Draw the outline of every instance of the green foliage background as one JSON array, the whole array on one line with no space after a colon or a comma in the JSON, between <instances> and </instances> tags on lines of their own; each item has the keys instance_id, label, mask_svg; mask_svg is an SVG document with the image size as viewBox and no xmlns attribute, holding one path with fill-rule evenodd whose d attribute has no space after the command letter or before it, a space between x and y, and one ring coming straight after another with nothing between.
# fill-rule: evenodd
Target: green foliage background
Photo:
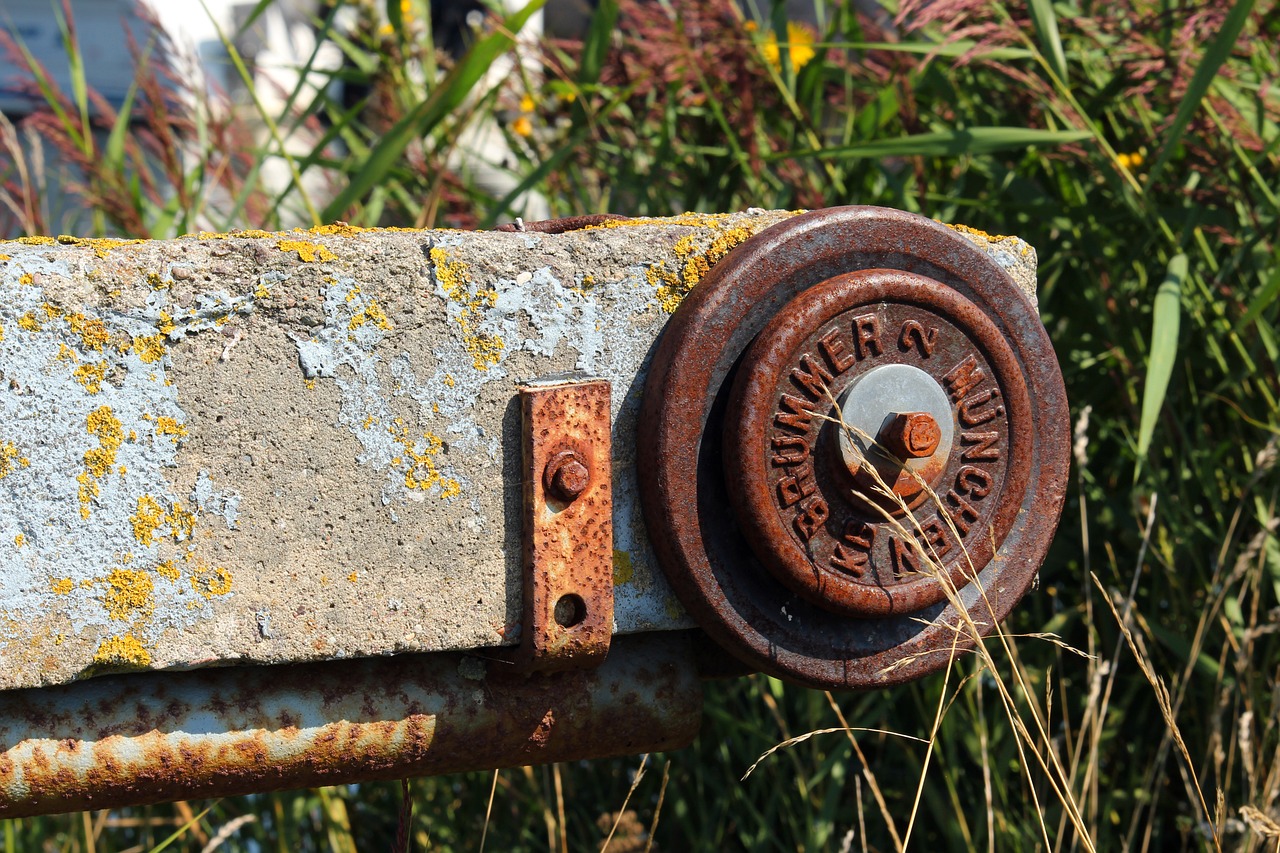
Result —
<instances>
[{"instance_id":1,"label":"green foliage background","mask_svg":"<svg viewBox=\"0 0 1280 853\"><path fill-rule=\"evenodd\" d=\"M834 696L786 687L764 676L708 684L705 731L692 748L645 761L638 758L418 780L411 784L413 849L596 849L623 810L609 849L728 849L1275 850L1280 843L1280 545L1276 532L1280 275L1280 11L1267 0L906 1L869 16L844 3L817 4L817 30L790 29L780 6L745 15L725 0L644 3L603 0L583 44L546 44L543 68L524 57L501 88L486 91L483 72L508 52L530 8L501 22L491 16L462 58L435 54L421 2L360 3L356 29L337 32L333 7L316 24L346 55L341 76L355 100L299 85L275 114L254 94L232 112L171 98L142 45L137 99L118 112L96 104L78 61L73 92L59 92L36 71L47 107L17 128L0 126L0 225L12 235L60 230L31 162L28 128L63 166L96 232L162 238L198 229L272 228L340 219L359 225L486 226L507 219L522 191L541 193L557 216L605 211L637 215L860 203L890 206L1025 239L1039 250L1041 314L1057 349L1077 425L1073 485L1057 541L1040 579L1008 626L1021 639L993 670L963 659L951 675L880 694ZM401 808L399 785L378 784L2 823L6 850L202 850L224 831L221 850L392 850ZM477 122L494 120L509 137L517 186L502 200L489 197L449 167L449 155ZM994 686L1024 683L1015 714L1046 718L1046 736L1020 740ZM271 190L259 179L266 163L284 164L290 180ZM768 757L743 780L759 755L787 738L828 729ZM841 731L846 725L932 738L932 747L895 736ZM1057 756L1062 774L1044 773L1033 754ZM73 20L65 40L78 57Z\"/></svg>"}]
</instances>

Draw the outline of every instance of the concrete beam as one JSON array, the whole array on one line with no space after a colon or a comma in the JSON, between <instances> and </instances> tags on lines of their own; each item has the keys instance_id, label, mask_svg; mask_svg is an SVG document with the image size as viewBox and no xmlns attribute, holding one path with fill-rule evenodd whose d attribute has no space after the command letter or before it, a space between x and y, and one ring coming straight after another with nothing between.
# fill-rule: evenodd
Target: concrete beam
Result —
<instances>
[{"instance_id":1,"label":"concrete beam","mask_svg":"<svg viewBox=\"0 0 1280 853\"><path fill-rule=\"evenodd\" d=\"M34 238L0 243L0 689L52 685L107 671L289 662L488 647L518 642L521 607L518 383L562 370L592 373L613 383L615 632L623 634L690 626L653 560L636 497L633 453L635 421L648 353L681 298L733 246L791 213L754 212L631 220L560 234L355 229L342 225L284 233L199 234L165 242ZM1035 252L1017 238L995 238L962 229L975 245L994 256L1034 299Z\"/></svg>"}]
</instances>

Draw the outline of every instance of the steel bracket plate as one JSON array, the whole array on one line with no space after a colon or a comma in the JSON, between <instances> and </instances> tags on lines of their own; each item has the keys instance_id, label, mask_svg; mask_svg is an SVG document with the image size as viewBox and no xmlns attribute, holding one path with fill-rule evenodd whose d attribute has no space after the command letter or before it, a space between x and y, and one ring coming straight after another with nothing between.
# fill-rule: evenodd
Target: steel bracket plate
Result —
<instances>
[{"instance_id":1,"label":"steel bracket plate","mask_svg":"<svg viewBox=\"0 0 1280 853\"><path fill-rule=\"evenodd\" d=\"M524 616L517 661L526 671L549 672L598 666L608 653L613 626L611 429L609 381L560 375L530 383L519 389L523 419L524 565Z\"/></svg>"}]
</instances>

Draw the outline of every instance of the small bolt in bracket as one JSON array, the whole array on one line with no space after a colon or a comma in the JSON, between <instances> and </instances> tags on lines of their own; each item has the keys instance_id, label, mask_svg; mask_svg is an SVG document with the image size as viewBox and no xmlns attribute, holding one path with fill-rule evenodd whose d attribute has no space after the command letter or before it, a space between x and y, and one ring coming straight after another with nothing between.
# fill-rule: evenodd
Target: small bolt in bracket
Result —
<instances>
[{"instance_id":1,"label":"small bolt in bracket","mask_svg":"<svg viewBox=\"0 0 1280 853\"><path fill-rule=\"evenodd\" d=\"M608 653L613 623L611 453L610 385L607 381L557 377L532 382L520 389L523 419L524 559L524 616L518 660L527 671L550 672L598 666Z\"/></svg>"}]
</instances>

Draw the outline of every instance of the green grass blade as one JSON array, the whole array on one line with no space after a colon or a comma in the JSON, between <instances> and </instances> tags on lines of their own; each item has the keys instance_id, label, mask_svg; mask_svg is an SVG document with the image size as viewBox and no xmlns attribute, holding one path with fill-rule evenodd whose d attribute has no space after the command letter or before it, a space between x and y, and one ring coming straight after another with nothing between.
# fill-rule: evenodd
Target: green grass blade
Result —
<instances>
[{"instance_id":1,"label":"green grass blade","mask_svg":"<svg viewBox=\"0 0 1280 853\"><path fill-rule=\"evenodd\" d=\"M616 22L619 14L618 0L600 0L593 15L591 24L583 45L578 84L583 86L597 83L613 37Z\"/></svg>"},{"instance_id":2,"label":"green grass blade","mask_svg":"<svg viewBox=\"0 0 1280 853\"><path fill-rule=\"evenodd\" d=\"M1188 262L1186 254L1178 254L1169 261L1165 277L1158 289L1155 297L1147 374L1143 395L1138 438L1138 467L1135 471L1135 479L1147 455L1171 377L1177 350L1181 311L1181 290L1187 275Z\"/></svg>"},{"instance_id":3,"label":"green grass blade","mask_svg":"<svg viewBox=\"0 0 1280 853\"><path fill-rule=\"evenodd\" d=\"M1160 173L1177 147L1183 134L1221 67L1226 62L1253 10L1256 0L1237 0L1225 20L1222 27L1205 52L1180 103L1177 111L1147 177L1146 186L1153 187Z\"/></svg>"},{"instance_id":4,"label":"green grass blade","mask_svg":"<svg viewBox=\"0 0 1280 853\"><path fill-rule=\"evenodd\" d=\"M1280 293L1280 266L1275 266L1266 283L1250 305L1245 314L1234 326L1234 331L1238 332L1256 320L1274 301ZM1272 262L1280 265L1280 255Z\"/></svg>"},{"instance_id":5,"label":"green grass blade","mask_svg":"<svg viewBox=\"0 0 1280 853\"><path fill-rule=\"evenodd\" d=\"M1033 51L1020 47L1005 47L979 46L977 42L970 40L958 40L946 43L910 42L836 41L815 43L815 49L834 49L844 51L880 51L932 57L951 58L967 57L976 60L1009 60L1028 59L1034 56Z\"/></svg>"},{"instance_id":6,"label":"green grass blade","mask_svg":"<svg viewBox=\"0 0 1280 853\"><path fill-rule=\"evenodd\" d=\"M531 16L545 4L546 0L533 0L521 10L507 17L493 33L476 42L428 98L419 104L394 126L371 151L367 160L339 195L326 206L320 217L327 222L341 217L349 207L373 188L398 164L404 151L413 140L425 136L462 104L493 62L514 45L516 35Z\"/></svg>"},{"instance_id":7,"label":"green grass blade","mask_svg":"<svg viewBox=\"0 0 1280 853\"><path fill-rule=\"evenodd\" d=\"M125 164L125 142L130 129L134 103L138 89L136 78L131 84L121 105L109 134L104 153L106 165L123 172ZM150 42L141 54L138 65L141 70L150 60L151 46Z\"/></svg>"},{"instance_id":8,"label":"green grass blade","mask_svg":"<svg viewBox=\"0 0 1280 853\"><path fill-rule=\"evenodd\" d=\"M948 156L982 154L1027 147L1050 147L1091 138L1091 134L1084 131L1057 131L1032 128L1002 127L975 127L964 129L924 133L893 139L875 140L830 148L780 152L767 156L766 161L800 158L810 158L840 160L871 159L894 156Z\"/></svg>"},{"instance_id":9,"label":"green grass blade","mask_svg":"<svg viewBox=\"0 0 1280 853\"><path fill-rule=\"evenodd\" d=\"M54 8L54 13L61 36L63 47L67 55L73 102L78 111L84 142L82 150L88 155L92 156L93 140L90 122L90 110L83 58L69 2L64 0L62 9Z\"/></svg>"},{"instance_id":10,"label":"green grass blade","mask_svg":"<svg viewBox=\"0 0 1280 853\"><path fill-rule=\"evenodd\" d=\"M238 28L238 34L242 34L248 31L267 8L274 4L278 0L259 0L249 14Z\"/></svg>"},{"instance_id":11,"label":"green grass blade","mask_svg":"<svg viewBox=\"0 0 1280 853\"><path fill-rule=\"evenodd\" d=\"M1051 0L1029 0L1029 10L1034 27L1051 69L1065 86L1067 78L1067 67L1065 54L1059 33L1056 15L1053 9Z\"/></svg>"}]
</instances>

